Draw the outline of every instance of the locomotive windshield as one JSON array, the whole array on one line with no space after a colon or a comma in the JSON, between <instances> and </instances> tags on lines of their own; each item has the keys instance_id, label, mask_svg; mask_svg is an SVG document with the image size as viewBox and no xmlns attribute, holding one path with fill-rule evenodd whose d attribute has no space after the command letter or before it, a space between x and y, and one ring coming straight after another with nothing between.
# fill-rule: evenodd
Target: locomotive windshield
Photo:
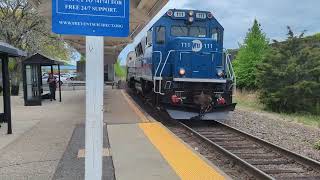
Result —
<instances>
[{"instance_id":1,"label":"locomotive windshield","mask_svg":"<svg viewBox=\"0 0 320 180\"><path fill-rule=\"evenodd\" d=\"M171 29L171 34L172 36L183 37L192 37L205 38L207 36L207 32L205 27L195 26L172 26Z\"/></svg>"}]
</instances>

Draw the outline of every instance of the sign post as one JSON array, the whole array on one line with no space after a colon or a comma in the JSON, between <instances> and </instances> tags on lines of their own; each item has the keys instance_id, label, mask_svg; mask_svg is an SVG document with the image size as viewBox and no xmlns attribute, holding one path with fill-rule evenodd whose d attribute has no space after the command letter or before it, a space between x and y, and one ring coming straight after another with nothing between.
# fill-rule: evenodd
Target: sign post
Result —
<instances>
[{"instance_id":1,"label":"sign post","mask_svg":"<svg viewBox=\"0 0 320 180\"><path fill-rule=\"evenodd\" d=\"M87 60L86 67L86 122L85 149L86 147L85 156L85 179L88 180L95 179L100 180L102 176L102 160L103 138L103 94L104 84L103 80L104 66L104 37L98 37L86 36L86 56ZM87 62L89 61L93 63Z\"/></svg>"},{"instance_id":2,"label":"sign post","mask_svg":"<svg viewBox=\"0 0 320 180\"><path fill-rule=\"evenodd\" d=\"M85 180L98 180L102 179L102 162L103 140L103 108L104 74L104 40L103 36L120 37L127 37L129 33L129 0L52 0L52 28L53 32L58 34L81 35L86 35L86 110L85 149Z\"/></svg>"}]
</instances>

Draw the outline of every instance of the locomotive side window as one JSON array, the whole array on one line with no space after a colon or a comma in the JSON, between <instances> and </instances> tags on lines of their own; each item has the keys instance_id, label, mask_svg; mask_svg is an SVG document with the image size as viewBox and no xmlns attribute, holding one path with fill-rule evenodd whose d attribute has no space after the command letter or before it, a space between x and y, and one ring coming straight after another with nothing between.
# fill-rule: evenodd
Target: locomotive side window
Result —
<instances>
[{"instance_id":1,"label":"locomotive side window","mask_svg":"<svg viewBox=\"0 0 320 180\"><path fill-rule=\"evenodd\" d=\"M193 26L195 27L190 27L189 37L190 35L190 37L194 37L205 38L207 35L206 28L197 26Z\"/></svg>"},{"instance_id":2,"label":"locomotive side window","mask_svg":"<svg viewBox=\"0 0 320 180\"><path fill-rule=\"evenodd\" d=\"M147 39L146 44L147 42L147 47L153 46L152 45L152 33L153 29L150 29L147 33Z\"/></svg>"},{"instance_id":3,"label":"locomotive side window","mask_svg":"<svg viewBox=\"0 0 320 180\"><path fill-rule=\"evenodd\" d=\"M212 29L211 37L214 41L218 41L218 29L214 28L215 29Z\"/></svg>"},{"instance_id":4,"label":"locomotive side window","mask_svg":"<svg viewBox=\"0 0 320 180\"><path fill-rule=\"evenodd\" d=\"M139 57L143 55L143 51L141 43L140 42L136 48L136 56Z\"/></svg>"},{"instance_id":5,"label":"locomotive side window","mask_svg":"<svg viewBox=\"0 0 320 180\"><path fill-rule=\"evenodd\" d=\"M223 31L219 31L218 36L218 42L221 43L223 42Z\"/></svg>"},{"instance_id":6,"label":"locomotive side window","mask_svg":"<svg viewBox=\"0 0 320 180\"><path fill-rule=\"evenodd\" d=\"M174 36L182 37L184 36L188 36L188 28L184 26L172 26L171 31L171 35Z\"/></svg>"},{"instance_id":7,"label":"locomotive side window","mask_svg":"<svg viewBox=\"0 0 320 180\"><path fill-rule=\"evenodd\" d=\"M165 43L166 33L166 28L164 26L160 26L156 28L156 43L159 44L163 44Z\"/></svg>"}]
</instances>

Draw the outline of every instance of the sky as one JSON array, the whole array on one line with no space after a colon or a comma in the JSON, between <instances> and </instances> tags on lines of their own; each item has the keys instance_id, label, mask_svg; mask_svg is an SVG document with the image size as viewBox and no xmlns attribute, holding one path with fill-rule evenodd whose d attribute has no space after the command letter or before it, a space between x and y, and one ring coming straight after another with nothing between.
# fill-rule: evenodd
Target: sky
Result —
<instances>
[{"instance_id":1,"label":"sky","mask_svg":"<svg viewBox=\"0 0 320 180\"><path fill-rule=\"evenodd\" d=\"M306 0L302 1L296 0L169 0L169 2L136 38L133 44L136 44L146 33L146 32L156 20L160 18L167 10L172 8L181 9L189 9L211 11L215 17L225 29L224 36L224 44L225 48L238 48L240 43L242 43L250 27L252 26L254 19L257 19L261 25L263 30L269 39L284 40L287 32L286 26L290 26L295 33L299 33L306 30L306 35L311 35L320 32L320 14L319 10L320 4L320 0ZM134 45L128 45L121 53L119 56L121 60L121 64L125 64L127 53L133 50Z\"/></svg>"}]
</instances>

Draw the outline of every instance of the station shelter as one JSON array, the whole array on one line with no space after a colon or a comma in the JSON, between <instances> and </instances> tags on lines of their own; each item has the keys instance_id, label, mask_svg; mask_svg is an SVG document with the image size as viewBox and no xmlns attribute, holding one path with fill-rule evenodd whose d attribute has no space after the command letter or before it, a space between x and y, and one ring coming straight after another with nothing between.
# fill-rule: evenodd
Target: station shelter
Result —
<instances>
[{"instance_id":1,"label":"station shelter","mask_svg":"<svg viewBox=\"0 0 320 180\"><path fill-rule=\"evenodd\" d=\"M62 83L61 78L60 65L65 65L65 62L57 60L55 60L39 53L37 53L33 55L24 60L22 64L23 76L24 101L25 106L41 106L42 104L42 100L45 99L49 99L49 92L45 92L44 86L47 81L48 75L47 76L43 76L42 67L51 67L51 74L54 74L53 70L55 66L56 68L57 66L58 71L55 75L57 79L57 86L59 93L59 100L61 103L61 87Z\"/></svg>"},{"instance_id":2,"label":"station shelter","mask_svg":"<svg viewBox=\"0 0 320 180\"><path fill-rule=\"evenodd\" d=\"M12 134L11 113L10 89L10 81L8 65L9 61L9 58L24 57L26 56L26 53L6 43L2 42L0 42L0 54L1 64L0 62L2 74L1 75L1 79L2 83L0 83L1 88L0 89L1 93L3 97L3 104L2 102L3 107L3 111L0 111L0 121L8 124L8 129L7 134Z\"/></svg>"}]
</instances>

